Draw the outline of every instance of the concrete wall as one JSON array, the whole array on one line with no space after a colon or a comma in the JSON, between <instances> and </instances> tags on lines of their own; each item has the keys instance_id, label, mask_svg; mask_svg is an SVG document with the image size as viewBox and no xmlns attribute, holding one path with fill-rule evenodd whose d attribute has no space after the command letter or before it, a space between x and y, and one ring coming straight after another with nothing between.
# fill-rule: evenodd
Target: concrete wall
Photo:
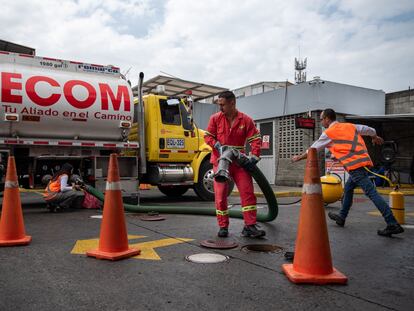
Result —
<instances>
[{"instance_id":1,"label":"concrete wall","mask_svg":"<svg viewBox=\"0 0 414 311\"><path fill-rule=\"evenodd\" d=\"M386 94L386 101L385 106L386 114L399 114L414 113L414 90L406 90L404 91L390 93Z\"/></svg>"}]
</instances>

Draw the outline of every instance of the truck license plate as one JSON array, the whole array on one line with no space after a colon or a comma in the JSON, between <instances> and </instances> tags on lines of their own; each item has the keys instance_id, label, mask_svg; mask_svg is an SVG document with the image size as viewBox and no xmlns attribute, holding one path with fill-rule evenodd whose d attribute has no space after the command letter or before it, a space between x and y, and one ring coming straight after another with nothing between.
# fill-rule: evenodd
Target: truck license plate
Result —
<instances>
[{"instance_id":1,"label":"truck license plate","mask_svg":"<svg viewBox=\"0 0 414 311\"><path fill-rule=\"evenodd\" d=\"M167 138L167 148L174 149L183 149L185 148L184 139L172 138Z\"/></svg>"}]
</instances>

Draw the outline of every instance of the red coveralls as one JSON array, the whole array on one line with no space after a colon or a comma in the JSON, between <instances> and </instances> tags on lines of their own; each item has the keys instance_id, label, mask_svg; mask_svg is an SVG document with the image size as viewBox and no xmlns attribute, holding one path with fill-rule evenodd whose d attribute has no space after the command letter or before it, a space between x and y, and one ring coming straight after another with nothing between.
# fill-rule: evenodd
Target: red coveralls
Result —
<instances>
[{"instance_id":1,"label":"red coveralls","mask_svg":"<svg viewBox=\"0 0 414 311\"><path fill-rule=\"evenodd\" d=\"M213 150L210 161L213 165L213 171L216 172L220 155L214 146L217 141L223 146L229 146L235 148L244 153L244 149L246 141L250 144L252 154L258 157L260 156L261 136L250 117L239 111L231 126L223 113L219 112L211 116L204 138L206 143L211 146ZM256 224L256 217L257 211L252 178L248 172L237 164L233 162L230 166L229 171L238 188L241 198L242 211L245 225L251 225ZM219 226L227 228L229 224L227 197L228 193L228 183L219 183L215 181L214 182L216 213Z\"/></svg>"}]
</instances>

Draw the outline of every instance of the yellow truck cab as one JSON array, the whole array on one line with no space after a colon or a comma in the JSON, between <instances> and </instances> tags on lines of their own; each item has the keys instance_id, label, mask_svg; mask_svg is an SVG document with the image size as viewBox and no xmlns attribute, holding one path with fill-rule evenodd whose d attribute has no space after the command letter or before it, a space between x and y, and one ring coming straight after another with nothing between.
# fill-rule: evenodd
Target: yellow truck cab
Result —
<instances>
[{"instance_id":1,"label":"yellow truck cab","mask_svg":"<svg viewBox=\"0 0 414 311\"><path fill-rule=\"evenodd\" d=\"M134 123L129 136L129 141L141 141L141 148L145 148L145 157L142 151L140 158L140 166L146 166L139 177L139 182L157 186L161 192L168 196L175 197L183 195L188 189L193 188L196 194L203 200L214 200L213 177L212 166L209 161L211 149L204 141L204 131L198 128L192 119L191 109L186 98L169 97L161 95L150 94L143 97L142 114L145 118L138 118L145 126ZM139 106L139 100L135 99L135 104ZM142 144L141 136L145 139L145 144ZM142 129L144 133L138 133Z\"/></svg>"}]
</instances>

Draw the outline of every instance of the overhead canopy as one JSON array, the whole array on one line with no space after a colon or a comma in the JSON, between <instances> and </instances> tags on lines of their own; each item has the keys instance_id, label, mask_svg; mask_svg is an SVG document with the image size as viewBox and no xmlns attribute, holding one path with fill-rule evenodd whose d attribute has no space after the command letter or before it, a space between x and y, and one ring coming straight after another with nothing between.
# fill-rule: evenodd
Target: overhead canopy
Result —
<instances>
[{"instance_id":1,"label":"overhead canopy","mask_svg":"<svg viewBox=\"0 0 414 311\"><path fill-rule=\"evenodd\" d=\"M192 98L196 101L215 96L228 89L220 87L209 85L203 83L193 82L171 77L159 75L143 83L143 91L144 95L155 92L158 85L162 85L166 88L164 94L168 96L184 96L189 95L190 90ZM136 85L133 89L134 95L139 91Z\"/></svg>"},{"instance_id":2,"label":"overhead canopy","mask_svg":"<svg viewBox=\"0 0 414 311\"><path fill-rule=\"evenodd\" d=\"M346 120L351 122L354 123L358 122L363 123L367 122L372 123L380 123L401 122L410 122L410 123L414 122L414 113L412 114L401 114L379 115L375 115L359 116L349 115L345 116Z\"/></svg>"},{"instance_id":3,"label":"overhead canopy","mask_svg":"<svg viewBox=\"0 0 414 311\"><path fill-rule=\"evenodd\" d=\"M35 49L30 47L28 47L14 43L8 41L2 40L0 40L0 50L5 51L16 53L20 53L32 55L35 55Z\"/></svg>"}]
</instances>

